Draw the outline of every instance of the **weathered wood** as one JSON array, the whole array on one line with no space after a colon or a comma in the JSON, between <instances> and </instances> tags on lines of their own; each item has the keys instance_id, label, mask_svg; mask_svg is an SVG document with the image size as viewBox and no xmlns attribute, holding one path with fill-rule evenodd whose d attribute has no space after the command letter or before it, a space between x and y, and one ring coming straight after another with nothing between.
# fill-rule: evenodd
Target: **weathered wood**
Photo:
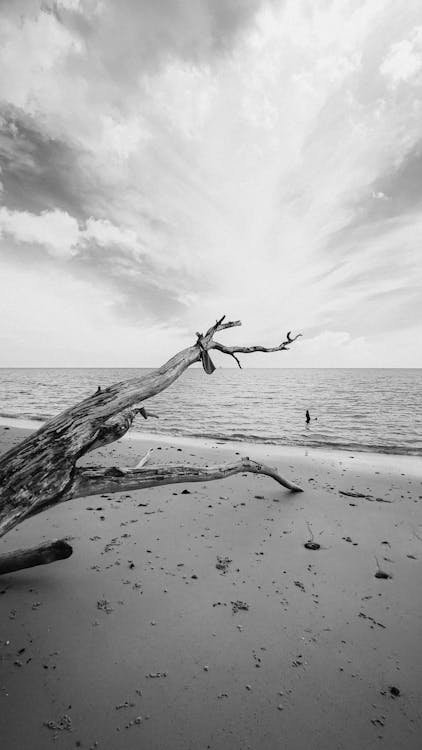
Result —
<instances>
[{"instance_id":1,"label":"weathered wood","mask_svg":"<svg viewBox=\"0 0 422 750\"><path fill-rule=\"evenodd\" d=\"M82 494L81 487L86 495L101 492L107 483L108 492L122 491L123 481L111 481L110 470L98 470L97 476L88 469L76 468L77 461L85 454L120 438L128 431L136 415L155 416L138 405L170 386L192 364L201 361L206 372L211 373L214 367L207 352L214 348L233 357L236 352L248 353L255 351L269 352L286 350L297 337L292 338L289 333L284 341L276 347L227 347L213 340L215 333L240 325L240 321L224 322L224 315L205 334L197 333L196 343L178 353L162 366L145 375L117 383L104 389L99 388L90 396L52 419L0 458L0 536L4 535L18 524L51 506ZM267 474L291 490L298 491L298 487L279 477L277 473L267 467L250 462L249 468L237 464L226 467L214 467L214 477L209 470L189 467L144 468L132 470L118 470L125 480L125 488L129 483L133 489L180 481L206 481L242 471ZM186 478L194 476L196 471L198 479Z\"/></svg>"},{"instance_id":2,"label":"weathered wood","mask_svg":"<svg viewBox=\"0 0 422 750\"><path fill-rule=\"evenodd\" d=\"M138 463L135 467L127 467L128 470L139 469L146 465L146 464L149 460L150 456L154 449L150 448L141 458Z\"/></svg>"},{"instance_id":3,"label":"weathered wood","mask_svg":"<svg viewBox=\"0 0 422 750\"><path fill-rule=\"evenodd\" d=\"M11 552L0 554L0 575L54 562L58 560L66 559L72 555L73 549L65 540L49 541L35 547L24 550L22 549Z\"/></svg>"},{"instance_id":4,"label":"weathered wood","mask_svg":"<svg viewBox=\"0 0 422 750\"><path fill-rule=\"evenodd\" d=\"M106 469L99 467L89 467L78 470L75 476L73 487L70 492L71 497L83 497L95 494L138 490L156 486L180 483L206 482L225 478L240 473L253 473L269 476L282 486L294 492L302 492L301 488L283 477L274 469L264 464L244 458L239 461L210 467L198 467L187 465L173 465L153 466L130 470L113 467Z\"/></svg>"}]
</instances>

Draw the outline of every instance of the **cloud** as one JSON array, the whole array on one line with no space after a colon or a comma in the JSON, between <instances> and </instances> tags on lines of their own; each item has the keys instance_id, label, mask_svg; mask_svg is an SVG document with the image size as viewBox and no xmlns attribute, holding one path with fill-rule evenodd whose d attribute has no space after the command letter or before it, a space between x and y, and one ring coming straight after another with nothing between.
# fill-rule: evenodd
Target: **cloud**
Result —
<instances>
[{"instance_id":1,"label":"cloud","mask_svg":"<svg viewBox=\"0 0 422 750\"><path fill-rule=\"evenodd\" d=\"M409 0L404 11L378 0L255 2L228 0L110 2L17 0L3 3L0 48L2 114L0 134L4 214L3 253L22 273L40 263L74 281L95 287L118 328L147 321L149 329L171 322L181 331L194 331L223 312L245 320L244 339L272 343L287 327L301 330L311 338L340 331L358 340L363 324L371 341L410 324L416 305L415 281L420 269L418 238L421 228L421 141L422 91L418 66L422 20L420 2ZM332 338L330 347L350 352L344 361L362 363L369 350ZM67 229L60 234L54 227L65 217ZM269 358L256 358L253 363L269 364ZM333 361L325 339L326 361ZM314 355L304 347L310 365Z\"/></svg>"},{"instance_id":2,"label":"cloud","mask_svg":"<svg viewBox=\"0 0 422 750\"><path fill-rule=\"evenodd\" d=\"M124 229L117 227L107 220L96 220L91 217L87 220L85 229L81 235L81 241L88 243L93 242L102 247L106 247L110 245L115 245L135 251L139 250L140 248L136 233L132 230L128 229Z\"/></svg>"},{"instance_id":3,"label":"cloud","mask_svg":"<svg viewBox=\"0 0 422 750\"><path fill-rule=\"evenodd\" d=\"M142 246L135 231L124 227L119 227L107 220L100 220L89 217L87 221L80 223L67 213L58 210L46 211L36 214L25 211L15 211L0 207L0 254L9 260L19 258L28 266L33 268L46 263L48 258L66 265L66 274L81 282L89 281L111 292L109 305L120 318L137 323L141 318L149 320L179 318L186 306L195 297L190 292L193 280L186 271L173 268L172 273L168 273L169 265L153 258Z\"/></svg>"},{"instance_id":4,"label":"cloud","mask_svg":"<svg viewBox=\"0 0 422 750\"><path fill-rule=\"evenodd\" d=\"M372 191L371 195L372 197L373 198L377 200L387 200L389 199L387 195L384 192L380 191Z\"/></svg>"},{"instance_id":5,"label":"cloud","mask_svg":"<svg viewBox=\"0 0 422 750\"><path fill-rule=\"evenodd\" d=\"M0 342L3 366L37 366L41 367L70 366L88 367L92 366L141 367L149 366L152 361L163 361L187 343L175 326L161 326L140 320L136 327L116 320L109 291L98 286L93 279L76 279L72 276L63 274L58 267L27 267L24 275L21 269L0 262L0 276L2 280L2 292L0 296Z\"/></svg>"},{"instance_id":6,"label":"cloud","mask_svg":"<svg viewBox=\"0 0 422 750\"><path fill-rule=\"evenodd\" d=\"M173 57L196 63L200 63L225 50L230 49L238 33L249 24L262 4L260 0L198 0L194 3L184 0L176 3L172 0L121 0L117 6L112 0L80 0L72 9L68 3L52 4L58 18L63 25L77 31L89 43L94 66L98 65L111 77L125 85L137 78L140 70L154 70ZM129 49L130 55L124 53Z\"/></svg>"},{"instance_id":7,"label":"cloud","mask_svg":"<svg viewBox=\"0 0 422 750\"><path fill-rule=\"evenodd\" d=\"M389 79L394 89L399 83L410 81L415 78L422 69L422 26L418 26L417 28L413 29L409 38L393 44L388 54L383 61L380 68L380 72Z\"/></svg>"},{"instance_id":8,"label":"cloud","mask_svg":"<svg viewBox=\"0 0 422 750\"><path fill-rule=\"evenodd\" d=\"M82 251L93 244L100 248L109 247L115 245L125 252L129 251L135 255L140 254L141 250L136 233L132 230L118 227L107 220L99 220L89 217L83 229L79 225L77 220L66 212L58 210L44 211L37 215L26 211L15 211L0 207L0 234L10 235L15 241L27 244L37 244L46 248L51 254L60 258L70 257Z\"/></svg>"},{"instance_id":9,"label":"cloud","mask_svg":"<svg viewBox=\"0 0 422 750\"><path fill-rule=\"evenodd\" d=\"M92 178L84 167L86 153L69 140L50 136L47 129L42 121L13 106L4 104L0 108L0 162L2 166L2 179L4 187L3 201L11 209L26 209L36 212L57 208L72 213L80 218L90 211L90 182Z\"/></svg>"},{"instance_id":10,"label":"cloud","mask_svg":"<svg viewBox=\"0 0 422 750\"><path fill-rule=\"evenodd\" d=\"M28 244L36 244L45 247L50 254L59 258L67 258L75 253L79 235L78 223L75 219L65 212L57 210L43 212L39 215L35 215L28 212L11 211L4 207L0 207L0 236L9 235L17 242Z\"/></svg>"}]
</instances>

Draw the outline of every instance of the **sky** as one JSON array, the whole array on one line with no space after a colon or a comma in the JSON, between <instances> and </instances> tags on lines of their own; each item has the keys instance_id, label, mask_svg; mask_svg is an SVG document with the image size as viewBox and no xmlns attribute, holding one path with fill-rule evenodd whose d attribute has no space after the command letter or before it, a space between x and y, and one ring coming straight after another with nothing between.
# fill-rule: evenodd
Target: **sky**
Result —
<instances>
[{"instance_id":1,"label":"sky","mask_svg":"<svg viewBox=\"0 0 422 750\"><path fill-rule=\"evenodd\" d=\"M289 329L304 336L287 352L243 356L244 367L422 367L422 3L416 0L76 0L0 0L0 366L155 366L196 340L195 332L205 330L221 315L242 320L242 327L220 333L223 344L276 346ZM216 365L236 366L230 358L215 354Z\"/></svg>"}]
</instances>

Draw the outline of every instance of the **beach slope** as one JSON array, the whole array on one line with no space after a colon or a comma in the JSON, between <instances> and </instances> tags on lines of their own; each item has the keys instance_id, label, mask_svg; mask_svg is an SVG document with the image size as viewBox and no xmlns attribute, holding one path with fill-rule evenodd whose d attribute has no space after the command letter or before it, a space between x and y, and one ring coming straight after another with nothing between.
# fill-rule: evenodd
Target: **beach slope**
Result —
<instances>
[{"instance_id":1,"label":"beach slope","mask_svg":"<svg viewBox=\"0 0 422 750\"><path fill-rule=\"evenodd\" d=\"M152 446L151 463L213 464L233 460L238 452L273 465L305 489L302 494L292 494L267 477L242 475L206 484L179 485L75 500L25 522L2 540L3 551L69 536L75 553L67 560L0 578L0 742L5 749L75 748L173 750L326 749L419 748L422 729L422 664L419 653L422 618L422 478L421 459L292 449L176 443L147 440L123 440L90 456L86 463L131 466ZM1 453L26 434L14 428L0 427ZM376 577L378 569L390 577Z\"/></svg>"}]
</instances>

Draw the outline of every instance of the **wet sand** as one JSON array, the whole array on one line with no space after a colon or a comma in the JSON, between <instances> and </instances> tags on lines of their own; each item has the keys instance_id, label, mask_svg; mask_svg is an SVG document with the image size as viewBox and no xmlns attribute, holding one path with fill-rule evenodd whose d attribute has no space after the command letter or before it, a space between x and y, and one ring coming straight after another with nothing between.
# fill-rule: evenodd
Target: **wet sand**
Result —
<instances>
[{"instance_id":1,"label":"wet sand","mask_svg":"<svg viewBox=\"0 0 422 750\"><path fill-rule=\"evenodd\" d=\"M112 496L95 496L66 503L22 524L1 541L4 550L33 545L45 539L71 537L75 553L68 560L0 577L0 744L8 750L82 747L109 750L200 750L286 750L419 748L422 729L422 662L420 657L422 617L422 460L413 458L261 447L255 448L148 440L123 440L90 456L86 463L133 465L150 446L155 449L149 462L218 463L234 459L236 451L266 461L305 488L302 494L291 494L266 477L242 475L206 484L177 485ZM0 427L0 452L24 437L23 430ZM376 578L376 559L390 578ZM304 548L312 537L319 550Z\"/></svg>"}]
</instances>

